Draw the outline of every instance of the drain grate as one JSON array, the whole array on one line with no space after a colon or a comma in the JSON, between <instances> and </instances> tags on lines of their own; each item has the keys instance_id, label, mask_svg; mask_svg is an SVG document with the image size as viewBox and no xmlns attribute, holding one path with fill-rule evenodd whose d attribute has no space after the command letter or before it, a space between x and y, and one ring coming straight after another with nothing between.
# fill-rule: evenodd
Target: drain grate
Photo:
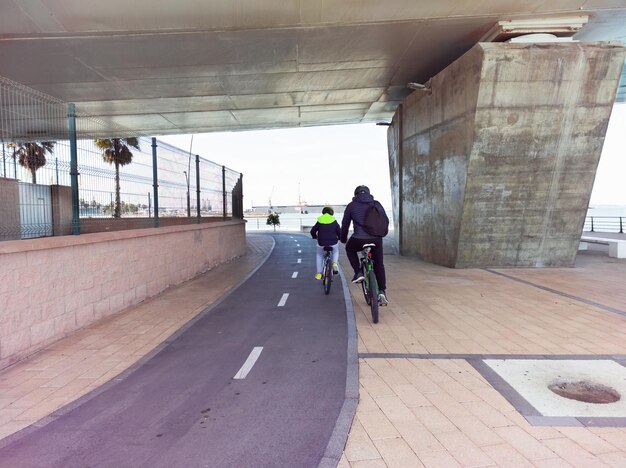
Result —
<instances>
[{"instance_id":1,"label":"drain grate","mask_svg":"<svg viewBox=\"0 0 626 468\"><path fill-rule=\"evenodd\" d=\"M605 385L585 380L581 381L571 382L558 380L548 384L548 389L560 396L565 398L592 404L604 404L615 403L621 399L620 394L614 389Z\"/></svg>"}]
</instances>

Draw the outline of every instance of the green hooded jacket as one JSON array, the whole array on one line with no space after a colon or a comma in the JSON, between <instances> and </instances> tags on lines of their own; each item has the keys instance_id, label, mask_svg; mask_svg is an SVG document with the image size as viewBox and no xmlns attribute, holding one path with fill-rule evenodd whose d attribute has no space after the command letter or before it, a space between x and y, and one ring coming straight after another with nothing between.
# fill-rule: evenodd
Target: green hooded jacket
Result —
<instances>
[{"instance_id":1,"label":"green hooded jacket","mask_svg":"<svg viewBox=\"0 0 626 468\"><path fill-rule=\"evenodd\" d=\"M312 237L318 240L318 245L323 246L331 246L337 244L341 233L341 229L334 216L326 213L318 217L316 224L312 228L310 232Z\"/></svg>"}]
</instances>

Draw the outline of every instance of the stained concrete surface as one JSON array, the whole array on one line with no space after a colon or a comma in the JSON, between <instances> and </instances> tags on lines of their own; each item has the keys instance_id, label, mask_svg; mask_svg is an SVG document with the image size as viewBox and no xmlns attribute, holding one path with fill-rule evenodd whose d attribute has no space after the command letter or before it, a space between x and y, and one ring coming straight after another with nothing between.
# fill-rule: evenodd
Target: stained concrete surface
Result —
<instances>
[{"instance_id":1,"label":"stained concrete surface","mask_svg":"<svg viewBox=\"0 0 626 468\"><path fill-rule=\"evenodd\" d=\"M536 267L573 265L600 155L626 51L622 45L607 43L570 43L530 44L480 43L432 79L430 93L416 92L406 98L394 117L388 135L394 215L400 253L449 267Z\"/></svg>"},{"instance_id":2,"label":"stained concrete surface","mask_svg":"<svg viewBox=\"0 0 626 468\"><path fill-rule=\"evenodd\" d=\"M484 361L535 408L544 416L574 417L626 417L626 368L614 361L606 360L539 360L527 359L503 360L491 359ZM616 390L622 397L618 402L603 404L588 403L562 397L552 392L547 386L556 381L573 382L584 381L601 384Z\"/></svg>"}]
</instances>

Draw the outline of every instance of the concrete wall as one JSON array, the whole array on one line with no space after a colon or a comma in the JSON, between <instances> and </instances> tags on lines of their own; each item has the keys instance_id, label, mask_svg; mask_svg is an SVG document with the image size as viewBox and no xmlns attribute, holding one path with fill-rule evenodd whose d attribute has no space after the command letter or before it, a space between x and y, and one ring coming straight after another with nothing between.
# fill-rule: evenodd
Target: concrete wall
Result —
<instances>
[{"instance_id":1,"label":"concrete wall","mask_svg":"<svg viewBox=\"0 0 626 468\"><path fill-rule=\"evenodd\" d=\"M142 301L171 286L192 278L200 272L246 253L244 221L225 222L71 236L0 242L0 369L76 330Z\"/></svg>"},{"instance_id":2,"label":"concrete wall","mask_svg":"<svg viewBox=\"0 0 626 468\"><path fill-rule=\"evenodd\" d=\"M0 241L11 240L20 238L20 224L19 201L19 187L17 179L0 178Z\"/></svg>"},{"instance_id":3,"label":"concrete wall","mask_svg":"<svg viewBox=\"0 0 626 468\"><path fill-rule=\"evenodd\" d=\"M394 193L394 212L400 233L400 252L451 267L518 266L567 266L573 264L624 58L624 48L615 44L598 43L506 44L491 43L477 45L432 80L432 94L417 91L408 97L393 122L388 134L392 175L392 189Z\"/></svg>"}]
</instances>

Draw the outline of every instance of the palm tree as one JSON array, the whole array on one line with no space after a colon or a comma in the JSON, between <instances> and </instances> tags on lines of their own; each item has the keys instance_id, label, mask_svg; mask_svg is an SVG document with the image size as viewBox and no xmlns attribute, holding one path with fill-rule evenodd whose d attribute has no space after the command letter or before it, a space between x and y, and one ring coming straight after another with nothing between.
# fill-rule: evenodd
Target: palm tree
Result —
<instances>
[{"instance_id":1,"label":"palm tree","mask_svg":"<svg viewBox=\"0 0 626 468\"><path fill-rule=\"evenodd\" d=\"M129 147L140 150L138 139L135 137L128 138L96 139L94 142L96 146L104 151L102 156L105 162L115 165L115 209L113 215L114 218L121 218L120 183L119 168L131 163L133 155Z\"/></svg>"},{"instance_id":2,"label":"palm tree","mask_svg":"<svg viewBox=\"0 0 626 468\"><path fill-rule=\"evenodd\" d=\"M51 154L54 146L56 142L52 141L43 141L39 142L13 143L8 146L13 148L12 158L17 158L20 165L31 171L33 184L36 184L36 171L46 165L46 153Z\"/></svg>"}]
</instances>

